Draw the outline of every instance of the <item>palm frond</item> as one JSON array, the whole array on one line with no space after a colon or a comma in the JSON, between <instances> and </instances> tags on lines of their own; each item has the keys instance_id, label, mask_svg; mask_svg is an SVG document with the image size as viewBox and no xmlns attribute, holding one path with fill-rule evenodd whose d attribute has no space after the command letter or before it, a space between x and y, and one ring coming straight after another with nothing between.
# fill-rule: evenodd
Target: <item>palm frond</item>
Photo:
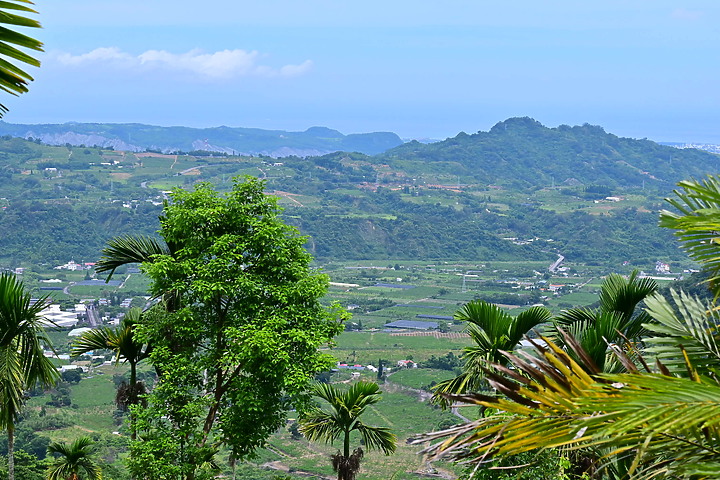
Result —
<instances>
[{"instance_id":1,"label":"palm frond","mask_svg":"<svg viewBox=\"0 0 720 480\"><path fill-rule=\"evenodd\" d=\"M720 313L713 304L704 302L683 292L670 291L674 306L664 297L656 295L647 300L647 312L656 321L645 326L654 335L646 340L646 352L655 356L672 371L681 374L686 371L686 361L680 350L684 350L691 364L697 369L706 374L711 373L720 379L720 349L718 343L720 320Z\"/></svg>"},{"instance_id":2,"label":"palm frond","mask_svg":"<svg viewBox=\"0 0 720 480\"><path fill-rule=\"evenodd\" d=\"M455 320L467 322L466 331L475 344L464 349L463 356L465 363L462 373L453 379L441 382L433 390L433 401L446 408L448 404L446 394L458 394L481 390L484 384L484 375L483 368L488 362L506 364L506 357L500 352L514 350L525 335L538 325L548 322L551 318L551 312L544 307L532 307L513 317L496 305L483 301L475 300L462 306L454 315Z\"/></svg>"},{"instance_id":3,"label":"palm frond","mask_svg":"<svg viewBox=\"0 0 720 480\"><path fill-rule=\"evenodd\" d=\"M67 478L86 478L89 480L99 480L101 477L101 469L92 458L95 449L93 440L86 436L78 438L69 445L64 442L53 442L48 445L48 453L58 455L54 463L49 467L48 474L48 480L64 480ZM85 475L80 475L81 470Z\"/></svg>"},{"instance_id":4,"label":"palm frond","mask_svg":"<svg viewBox=\"0 0 720 480\"><path fill-rule=\"evenodd\" d=\"M300 432L311 441L323 441L330 444L341 438L345 441L344 449L349 453L349 436L352 431L357 431L369 449L377 449L388 455L395 451L397 438L388 428L371 426L365 424L361 421L361 417L367 408L380 400L380 389L376 383L362 381L354 384L346 391L341 390L330 384L319 383L312 386L309 393L328 402L329 409L325 411L317 407L313 408L300 419ZM338 458L344 456L340 453Z\"/></svg>"},{"instance_id":5,"label":"palm frond","mask_svg":"<svg viewBox=\"0 0 720 480\"><path fill-rule=\"evenodd\" d=\"M7 429L13 425L23 406L23 396L25 388L25 380L23 376L23 370L21 358L15 345L11 344L9 345L0 347L0 428Z\"/></svg>"},{"instance_id":6,"label":"palm frond","mask_svg":"<svg viewBox=\"0 0 720 480\"><path fill-rule=\"evenodd\" d=\"M138 308L132 308L127 312L120 325L115 328L99 327L84 333L77 338L73 343L71 354L77 356L96 350L112 350L116 356L116 363L122 361L137 364L149 357L152 350L150 346L139 341L135 334L135 325L139 322L142 311Z\"/></svg>"},{"instance_id":7,"label":"palm frond","mask_svg":"<svg viewBox=\"0 0 720 480\"><path fill-rule=\"evenodd\" d=\"M39 22L24 15L20 15L11 11L35 14L37 12L28 6L33 4L27 0L5 0L0 2L0 89L13 95L18 95L28 91L28 83L34 79L31 75L8 59L36 67L41 64L37 59L16 47L38 51L42 51L42 43L33 38L6 27L4 25L39 28ZM0 104L0 118L8 110L6 106Z\"/></svg>"},{"instance_id":8,"label":"palm frond","mask_svg":"<svg viewBox=\"0 0 720 480\"><path fill-rule=\"evenodd\" d=\"M638 305L648 296L657 291L658 286L656 281L650 278L638 278L638 271L633 271L627 279L618 274L611 274L606 277L601 286L599 301L601 311L609 311L618 312L622 314L624 318L629 319L632 317Z\"/></svg>"},{"instance_id":9,"label":"palm frond","mask_svg":"<svg viewBox=\"0 0 720 480\"><path fill-rule=\"evenodd\" d=\"M382 451L386 456L396 451L397 439L396 435L392 433L390 429L386 427L378 427L370 426L360 423L356 429L359 433L364 441L367 448Z\"/></svg>"},{"instance_id":10,"label":"palm frond","mask_svg":"<svg viewBox=\"0 0 720 480\"><path fill-rule=\"evenodd\" d=\"M562 311L554 320L556 331L550 334L550 339L559 344L564 344L564 337L558 333L559 328L578 341L583 351L596 367L607 372L622 372L625 366L612 355L609 346L616 345L622 350L633 350L646 332L644 325L652 320L647 313L638 309L642 301L657 290L657 283L650 278L638 278L638 272L634 271L628 278L615 274L608 275L602 283L598 308L593 309L583 308L576 308ZM567 350L578 361L582 362L572 349Z\"/></svg>"},{"instance_id":11,"label":"palm frond","mask_svg":"<svg viewBox=\"0 0 720 480\"><path fill-rule=\"evenodd\" d=\"M154 256L161 255L170 255L171 251L167 244L152 237L137 235L133 236L129 235L112 238L102 251L102 255L95 269L97 273L109 272L107 279L111 278L117 268L124 265L135 263L142 263L151 261Z\"/></svg>"},{"instance_id":12,"label":"palm frond","mask_svg":"<svg viewBox=\"0 0 720 480\"><path fill-rule=\"evenodd\" d=\"M680 378L657 374L641 374L639 370L620 375L589 372L549 338L544 338L546 346L536 343L536 356L522 352L518 355L506 354L514 369L497 364L486 370L490 383L503 397L480 395L453 396L453 400L493 408L497 413L479 420L422 436L415 443L430 440L438 441L425 451L436 457L442 456L474 463L484 463L493 458L519 454L539 448L593 449L605 452L598 457L598 469L607 470L614 464L625 463L632 479L669 478L688 478L694 472L714 472L720 465L720 385L703 377ZM566 342L577 356L582 356L579 344L566 334ZM627 363L631 359L615 346L614 350Z\"/></svg>"},{"instance_id":13,"label":"palm frond","mask_svg":"<svg viewBox=\"0 0 720 480\"><path fill-rule=\"evenodd\" d=\"M112 329L105 327L99 327L85 332L76 339L73 343L71 351L72 356L78 356L96 350L104 350L111 349L112 339L117 335Z\"/></svg>"},{"instance_id":14,"label":"palm frond","mask_svg":"<svg viewBox=\"0 0 720 480\"><path fill-rule=\"evenodd\" d=\"M674 190L675 198L669 198L665 200L677 211L662 210L660 214L660 226L675 230L675 234L684 249L691 258L701 263L710 274L709 282L716 298L720 295L720 251L719 247L720 241L720 176L709 176L702 181L690 180L678 183L679 189Z\"/></svg>"},{"instance_id":15,"label":"palm frond","mask_svg":"<svg viewBox=\"0 0 720 480\"><path fill-rule=\"evenodd\" d=\"M51 361L43 355L43 345L49 343L44 332L41 313L47 304L47 297L43 297L34 303L31 300L31 294L25 290L24 284L11 274L3 273L0 277L0 428L11 429L22 408L24 391L38 384L49 386L58 378L58 373Z\"/></svg>"},{"instance_id":16,"label":"palm frond","mask_svg":"<svg viewBox=\"0 0 720 480\"><path fill-rule=\"evenodd\" d=\"M342 426L337 417L327 413L319 409L316 409L307 413L300 423L299 430L309 441L322 441L326 443L331 444L343 434Z\"/></svg>"}]
</instances>

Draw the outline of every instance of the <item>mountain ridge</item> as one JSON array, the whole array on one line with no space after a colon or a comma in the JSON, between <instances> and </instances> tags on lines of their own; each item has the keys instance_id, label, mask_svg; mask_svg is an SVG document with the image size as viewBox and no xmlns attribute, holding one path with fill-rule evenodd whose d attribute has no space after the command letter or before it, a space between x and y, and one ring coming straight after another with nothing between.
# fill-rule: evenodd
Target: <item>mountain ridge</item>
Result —
<instances>
[{"instance_id":1,"label":"mountain ridge","mask_svg":"<svg viewBox=\"0 0 720 480\"><path fill-rule=\"evenodd\" d=\"M683 149L662 145L649 140L619 137L605 131L602 127L593 125L547 127L530 117L515 117L497 123L487 132L482 131L472 134L461 132L454 137L430 145L413 141L395 147L377 155L377 159L391 165L404 166L412 163L431 164L463 179L468 178L481 183L498 183L523 188L556 185L598 184L624 187L650 185L666 188L683 178L690 176L701 176L716 171L720 163L720 156L708 152L690 148Z\"/></svg>"},{"instance_id":2,"label":"mountain ridge","mask_svg":"<svg viewBox=\"0 0 720 480\"><path fill-rule=\"evenodd\" d=\"M354 151L372 155L402 144L401 138L391 132L379 132L347 134L325 127L311 127L303 132L224 126L205 128L198 128L178 126L157 126L138 123L86 123L70 122L62 124L13 124L0 121L0 134L27 139L37 139L48 145L96 146L134 152L154 150L166 153L175 152L206 151L227 154L279 157L298 156L302 157L317 156L338 151Z\"/></svg>"}]
</instances>

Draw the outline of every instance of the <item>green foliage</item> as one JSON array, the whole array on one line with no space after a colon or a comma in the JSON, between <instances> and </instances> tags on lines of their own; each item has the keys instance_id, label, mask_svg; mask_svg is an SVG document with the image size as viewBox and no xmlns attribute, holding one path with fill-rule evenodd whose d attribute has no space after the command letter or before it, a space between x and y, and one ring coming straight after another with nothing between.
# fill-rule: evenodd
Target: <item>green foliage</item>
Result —
<instances>
[{"instance_id":1,"label":"green foliage","mask_svg":"<svg viewBox=\"0 0 720 480\"><path fill-rule=\"evenodd\" d=\"M93 458L95 450L93 441L88 437L79 437L69 445L64 442L54 442L49 445L47 452L57 457L48 470L48 480L100 480L101 476L101 469Z\"/></svg>"},{"instance_id":2,"label":"green foliage","mask_svg":"<svg viewBox=\"0 0 720 480\"><path fill-rule=\"evenodd\" d=\"M499 459L495 459L487 464L474 466L467 469L465 474L459 478L463 480L571 480L569 476L565 473L568 463L558 450L543 450L541 451L532 451Z\"/></svg>"},{"instance_id":3,"label":"green foliage","mask_svg":"<svg viewBox=\"0 0 720 480\"><path fill-rule=\"evenodd\" d=\"M112 237L128 231L151 233L154 227L159 209L151 208L129 211L118 206L108 204L82 205L58 205L24 201L19 199L12 202L11 207L0 213L0 230L14 234L0 236L0 254L4 260L13 259L17 262L62 264L73 258L79 262L84 259L88 261L98 258L103 245ZM27 218L33 218L33 222L28 222Z\"/></svg>"},{"instance_id":4,"label":"green foliage","mask_svg":"<svg viewBox=\"0 0 720 480\"><path fill-rule=\"evenodd\" d=\"M671 289L672 302L658 294L647 299L647 312L655 321L644 325L651 335L645 341L647 345L645 351L660 360L671 371L676 374L685 374L687 369L686 361L691 362L694 368L704 375L709 375L716 379L720 379L720 333L717 328L720 323L720 312L714 304ZM684 355L677 355L681 349Z\"/></svg>"},{"instance_id":5,"label":"green foliage","mask_svg":"<svg viewBox=\"0 0 720 480\"><path fill-rule=\"evenodd\" d=\"M500 184L517 188L541 187L555 185L601 185L611 188L619 186L640 186L645 182L648 186L668 188L675 179L701 175L715 168L713 155L689 149L684 151L645 140L622 138L607 133L600 127L587 124L573 127L562 125L556 128L547 128L532 118L509 118L495 125L489 132L481 132L471 135L463 133L444 141L425 145L412 141L386 152L378 157L392 166L427 163L444 166L449 173L487 184Z\"/></svg>"},{"instance_id":6,"label":"green foliage","mask_svg":"<svg viewBox=\"0 0 720 480\"><path fill-rule=\"evenodd\" d=\"M319 383L312 386L311 393L329 405L328 411L316 407L305 414L300 422L300 432L311 441L321 441L331 444L340 439L343 444L343 450L332 456L333 470L338 473L338 480L354 480L364 454L363 450L359 448L350 453L351 432L356 431L360 436L363 444L368 450L380 450L386 455L393 453L397 446L397 437L386 427L373 427L359 420L367 408L380 400L380 391L377 383L360 381L354 384L344 393L330 384Z\"/></svg>"},{"instance_id":7,"label":"green foliage","mask_svg":"<svg viewBox=\"0 0 720 480\"><path fill-rule=\"evenodd\" d=\"M37 456L26 452L19 448L15 453L15 480L47 480L47 475L48 461L41 459ZM8 478L7 461L7 457L0 455L0 478Z\"/></svg>"},{"instance_id":8,"label":"green foliage","mask_svg":"<svg viewBox=\"0 0 720 480\"><path fill-rule=\"evenodd\" d=\"M142 314L140 308L131 308L124 316L122 322L117 328L113 329L102 327L91 330L82 334L73 344L72 355L76 356L96 350L110 350L115 354L116 364L121 361L130 365L129 383L121 382L118 386L115 402L119 409L126 411L132 406L144 402L145 384L137 379L137 368L139 363L149 358L151 351L151 346L139 340L135 334L135 326L140 322ZM136 436L135 414L131 412L130 419L131 436L134 440ZM130 260L137 260L134 256ZM123 260L128 258L122 256Z\"/></svg>"},{"instance_id":9,"label":"green foliage","mask_svg":"<svg viewBox=\"0 0 720 480\"><path fill-rule=\"evenodd\" d=\"M445 356L439 357L433 355L427 360L418 364L418 368L426 368L439 369L451 371L454 371L464 365L464 361L452 352L448 352Z\"/></svg>"},{"instance_id":10,"label":"green foliage","mask_svg":"<svg viewBox=\"0 0 720 480\"><path fill-rule=\"evenodd\" d=\"M0 54L4 58L0 58L0 89L10 94L17 95L28 91L28 82L33 80L32 76L12 62L14 61L38 67L41 62L16 47L38 51L42 51L42 43L35 39L8 28L6 25L36 28L40 27L39 22L23 15L29 13L38 13L28 6L34 4L28 0L5 0L0 5ZM9 110L5 106L0 104L0 117ZM23 12L21 16L13 12Z\"/></svg>"},{"instance_id":11,"label":"green foliage","mask_svg":"<svg viewBox=\"0 0 720 480\"><path fill-rule=\"evenodd\" d=\"M0 237L0 261L65 263L68 259L95 260L108 238L129 233L152 236L162 197L158 189L210 180L223 190L229 187L228 177L239 172L268 175L268 189L281 191L288 206L286 220L311 237L306 246L318 259L446 259L473 258L510 260L520 258L550 259L556 249L571 260L607 265L646 259L651 251L657 257L679 258L670 233L658 230L653 198L656 188L637 195L649 198L600 207L583 198L582 187L561 187L572 195L561 195L556 188L529 191L515 184L492 190L483 180L463 178L462 192L433 188L433 184L451 181L436 162L409 158L394 163L386 182L389 187L408 186L408 194L380 186L375 192L361 187L386 174L385 158L341 153L311 159L289 158L280 166L268 165L265 158L228 157L215 158L195 175L176 176L178 170L200 165L197 157L156 158L89 149L92 155L83 155L84 149L73 149L70 157L67 147L50 147L18 139L0 138L0 185L5 199L0 201L0 230L13 233ZM645 162L656 166L661 170L644 169L658 178L682 178L679 173L668 174L655 159L654 149L644 151L638 144L654 146L678 158L673 165L683 168L682 176L694 175L713 155L674 149L625 139ZM534 303L533 299L500 294L483 299L495 302ZM534 178L548 169L542 162L523 170ZM520 246L502 237L537 238L540 240ZM640 191L639 187L616 187L618 196ZM120 161L119 165L101 166L105 160ZM606 165L598 162L593 171L603 170ZM43 170L44 165L58 169L57 173ZM498 142L516 141L509 137L497 138ZM526 142L537 142L530 131ZM470 169L469 176L481 171L480 167ZM691 156L682 162L678 156ZM593 183L582 177L578 181ZM446 155L441 148L436 154Z\"/></svg>"},{"instance_id":12,"label":"green foliage","mask_svg":"<svg viewBox=\"0 0 720 480\"><path fill-rule=\"evenodd\" d=\"M645 326L651 319L648 313L639 309L645 299L657 291L658 284L651 278L640 278L635 270L628 278L615 274L608 275L603 281L600 291L598 307L594 309L588 308L572 308L561 312L554 320L556 342L564 344L564 331L578 342L586 354L586 358L574 357L578 362L585 365L588 369L595 368L605 372L619 372L624 371L623 365L613 359L612 351L607 344L616 345L619 349L632 350L646 333ZM592 361L592 365L586 364ZM572 349L569 354L573 355Z\"/></svg>"},{"instance_id":13,"label":"green foliage","mask_svg":"<svg viewBox=\"0 0 720 480\"><path fill-rule=\"evenodd\" d=\"M681 190L674 190L676 197L665 199L677 210L673 212L665 210L661 211L660 225L675 230L675 234L690 257L702 264L709 274L708 282L716 298L720 295L720 256L718 256L718 244L720 244L720 177L714 176L709 176L702 181L683 181L678 184Z\"/></svg>"},{"instance_id":14,"label":"green foliage","mask_svg":"<svg viewBox=\"0 0 720 480\"><path fill-rule=\"evenodd\" d=\"M292 406L302 407L305 389L316 373L329 369L334 362L331 356L317 351L342 330L338 309L327 310L318 302L327 290L328 278L310 269L310 257L302 247L306 240L280 220L275 200L264 195L262 181L248 179L236 182L230 194L220 195L207 184L198 185L194 191L175 190L162 215L160 235L171 248L167 254L152 255L141 267L152 280L151 292L166 299L146 314L136 327L140 340L154 346L149 359L160 374L158 382L148 398L148 407L134 407L138 420L138 440L131 445L130 470L148 478L191 477L211 463L215 449L208 441L226 445L237 459L247 457L284 423L284 415Z\"/></svg>"},{"instance_id":15,"label":"green foliage","mask_svg":"<svg viewBox=\"0 0 720 480\"><path fill-rule=\"evenodd\" d=\"M25 392L37 385L50 386L57 380L58 374L52 362L43 355L43 345L49 345L40 314L47 305L47 296L31 302L31 294L25 290L24 284L11 274L4 273L0 275L0 427L8 433L8 467L10 480L14 480L13 457L13 445L15 424L24 406Z\"/></svg>"},{"instance_id":16,"label":"green foliage","mask_svg":"<svg viewBox=\"0 0 720 480\"><path fill-rule=\"evenodd\" d=\"M690 365L691 378L682 378L636 369L631 358L616 348L617 354L630 373L624 374L604 374L581 365L548 338L544 338L547 347L538 346L536 355L507 355L515 370L504 370L499 374L486 370L492 386L507 395L501 398L474 394L456 398L461 401L484 406L499 412L471 423L433 434L426 435L424 439L450 437L449 441L435 444L430 451L481 464L490 458L521 454L539 448L569 447L595 451L597 460L588 466L593 477L650 479L662 474L670 478L712 478L720 472L717 454L720 427L719 402L720 388L716 382L693 373ZM584 353L578 343L571 343L576 355L582 357Z\"/></svg>"},{"instance_id":17,"label":"green foliage","mask_svg":"<svg viewBox=\"0 0 720 480\"><path fill-rule=\"evenodd\" d=\"M504 352L512 351L533 328L550 320L551 312L543 307L532 307L513 317L495 305L480 301L472 301L461 307L455 314L454 318L467 323L467 331L474 344L464 349L462 373L453 379L442 382L435 387L433 400L448 407L447 394L459 394L482 390L485 383L483 369L488 362L506 364Z\"/></svg>"}]
</instances>

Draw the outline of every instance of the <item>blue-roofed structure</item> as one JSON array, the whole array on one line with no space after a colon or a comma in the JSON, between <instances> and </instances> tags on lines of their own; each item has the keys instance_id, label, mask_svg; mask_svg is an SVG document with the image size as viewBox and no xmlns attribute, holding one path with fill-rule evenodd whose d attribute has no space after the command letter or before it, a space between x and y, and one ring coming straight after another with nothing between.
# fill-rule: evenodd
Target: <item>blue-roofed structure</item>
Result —
<instances>
[{"instance_id":1,"label":"blue-roofed structure","mask_svg":"<svg viewBox=\"0 0 720 480\"><path fill-rule=\"evenodd\" d=\"M89 280L84 280L76 283L77 286L119 286L123 283L118 280L112 280L108 281L96 279Z\"/></svg>"},{"instance_id":2,"label":"blue-roofed structure","mask_svg":"<svg viewBox=\"0 0 720 480\"><path fill-rule=\"evenodd\" d=\"M454 317L450 316L436 315L422 314L418 314L417 313L416 318L424 318L438 320L448 321L452 321Z\"/></svg>"},{"instance_id":3,"label":"blue-roofed structure","mask_svg":"<svg viewBox=\"0 0 720 480\"><path fill-rule=\"evenodd\" d=\"M436 322L421 321L409 320L398 320L393 322L392 322L385 325L386 328L409 329L423 330L438 329L438 323Z\"/></svg>"}]
</instances>

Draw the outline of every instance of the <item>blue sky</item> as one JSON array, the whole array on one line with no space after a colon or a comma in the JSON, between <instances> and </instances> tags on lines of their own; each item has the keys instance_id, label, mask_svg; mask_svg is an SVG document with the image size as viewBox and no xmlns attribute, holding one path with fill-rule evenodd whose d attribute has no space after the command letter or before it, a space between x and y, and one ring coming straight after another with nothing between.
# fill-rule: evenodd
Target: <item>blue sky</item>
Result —
<instances>
[{"instance_id":1,"label":"blue sky","mask_svg":"<svg viewBox=\"0 0 720 480\"><path fill-rule=\"evenodd\" d=\"M720 50L720 1L631 0L592 2L550 0L466 1L407 0L349 2L341 0L188 1L184 0L35 0L44 29L33 33L46 43L42 67L36 71L30 94L4 101L12 110L4 119L16 123L127 122L205 127L221 125L298 130L321 124L344 132L393 131L404 137L442 138L486 129L510 116L530 116L547 125L594 123L617 135L664 141L720 142Z\"/></svg>"}]
</instances>

